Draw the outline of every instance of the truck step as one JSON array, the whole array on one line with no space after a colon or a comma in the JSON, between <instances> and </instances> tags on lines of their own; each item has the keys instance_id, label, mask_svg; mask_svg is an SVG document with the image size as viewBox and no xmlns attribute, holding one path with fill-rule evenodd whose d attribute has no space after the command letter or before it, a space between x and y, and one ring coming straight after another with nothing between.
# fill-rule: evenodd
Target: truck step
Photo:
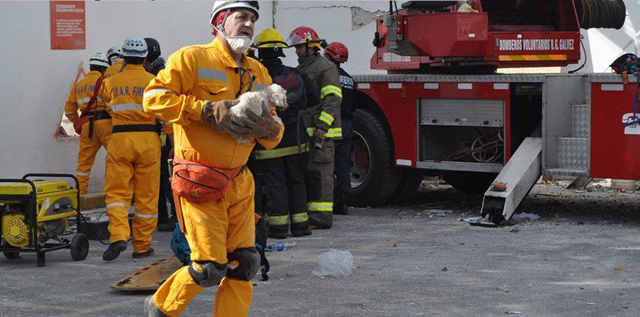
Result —
<instances>
[{"instance_id":1,"label":"truck step","mask_svg":"<svg viewBox=\"0 0 640 317\"><path fill-rule=\"evenodd\" d=\"M556 176L562 176L581 177L586 177L590 176L588 170L567 169L565 168L556 168L552 169L546 169L545 174Z\"/></svg>"},{"instance_id":2,"label":"truck step","mask_svg":"<svg viewBox=\"0 0 640 317\"><path fill-rule=\"evenodd\" d=\"M590 128L590 109L589 105L585 104L576 104L571 106L571 129L572 137L589 138Z\"/></svg>"},{"instance_id":3,"label":"truck step","mask_svg":"<svg viewBox=\"0 0 640 317\"><path fill-rule=\"evenodd\" d=\"M583 170L585 171L589 169L589 139L580 137L558 137L558 164L560 168L578 170Z\"/></svg>"}]
</instances>

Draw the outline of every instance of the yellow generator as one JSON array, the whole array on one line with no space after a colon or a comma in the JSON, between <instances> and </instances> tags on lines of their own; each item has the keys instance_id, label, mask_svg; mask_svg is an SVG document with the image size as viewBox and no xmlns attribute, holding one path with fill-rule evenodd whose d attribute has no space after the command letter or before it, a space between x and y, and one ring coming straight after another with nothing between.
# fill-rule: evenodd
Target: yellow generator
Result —
<instances>
[{"instance_id":1,"label":"yellow generator","mask_svg":"<svg viewBox=\"0 0 640 317\"><path fill-rule=\"evenodd\" d=\"M70 249L72 258L77 261L85 260L89 250L89 240L84 234L71 231L69 227L69 219L75 217L74 221L77 226L81 218L79 202L78 181L75 176L67 174L27 174L21 179L0 179L0 213L1 223L0 232L1 242L0 249L7 259L18 259L21 252L32 252L37 254L37 266L45 266L45 252L63 249ZM69 178L75 181L75 187L71 187L67 181L51 180L44 179L60 179Z\"/></svg>"}]
</instances>

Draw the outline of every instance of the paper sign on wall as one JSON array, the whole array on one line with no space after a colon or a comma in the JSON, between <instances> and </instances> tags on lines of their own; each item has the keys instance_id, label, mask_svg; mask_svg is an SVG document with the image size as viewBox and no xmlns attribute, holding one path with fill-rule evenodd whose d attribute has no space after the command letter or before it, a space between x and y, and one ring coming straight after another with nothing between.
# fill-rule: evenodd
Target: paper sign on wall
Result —
<instances>
[{"instance_id":1,"label":"paper sign on wall","mask_svg":"<svg viewBox=\"0 0 640 317\"><path fill-rule=\"evenodd\" d=\"M73 50L86 48L85 5L85 1L50 1L50 8L51 30L51 50Z\"/></svg>"}]
</instances>

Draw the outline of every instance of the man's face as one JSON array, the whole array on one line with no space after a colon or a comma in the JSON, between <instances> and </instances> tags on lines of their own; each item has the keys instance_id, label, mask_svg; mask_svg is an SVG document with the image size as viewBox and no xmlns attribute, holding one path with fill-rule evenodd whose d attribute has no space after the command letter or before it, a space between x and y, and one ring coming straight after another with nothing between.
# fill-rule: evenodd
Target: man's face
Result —
<instances>
[{"instance_id":1,"label":"man's face","mask_svg":"<svg viewBox=\"0 0 640 317\"><path fill-rule=\"evenodd\" d=\"M225 23L224 28L227 35L231 37L238 36L245 36L251 39L253 38L255 23L257 19L256 15L250 10L246 9L237 9L228 17Z\"/></svg>"},{"instance_id":2,"label":"man's face","mask_svg":"<svg viewBox=\"0 0 640 317\"><path fill-rule=\"evenodd\" d=\"M304 57L308 55L307 52L308 52L306 44L302 44L300 45L296 45L295 48L296 53L299 58Z\"/></svg>"}]
</instances>

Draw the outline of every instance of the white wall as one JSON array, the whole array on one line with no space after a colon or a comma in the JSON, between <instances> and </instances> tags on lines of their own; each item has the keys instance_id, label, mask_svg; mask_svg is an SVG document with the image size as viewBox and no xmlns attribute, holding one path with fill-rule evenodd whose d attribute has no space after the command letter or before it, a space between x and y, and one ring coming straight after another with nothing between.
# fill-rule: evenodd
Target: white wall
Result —
<instances>
[{"instance_id":1,"label":"white wall","mask_svg":"<svg viewBox=\"0 0 640 317\"><path fill-rule=\"evenodd\" d=\"M335 41L341 42L348 46L350 56L349 60L344 66L346 71L353 74L384 73L380 71L371 71L370 66L370 60L376 50L372 43L375 30L375 25L374 21L376 14L383 13L388 9L388 1L276 1L274 5L275 17L275 27L280 31L286 39L292 30L299 26L306 26L311 27L318 32L319 36L326 39L328 43ZM298 65L294 49L290 49L284 52L288 57L284 60L287 65Z\"/></svg>"},{"instance_id":2,"label":"white wall","mask_svg":"<svg viewBox=\"0 0 640 317\"><path fill-rule=\"evenodd\" d=\"M208 21L213 1L86 1L87 50L50 51L49 1L0 1L0 38L3 44L0 55L0 109L3 114L0 118L0 177L18 177L29 172L45 172L74 173L78 147L77 139L53 139L69 89L81 62L86 66L89 56L96 51L106 51L110 46L119 45L128 36L156 37L161 43L164 57L183 46L210 42L212 38ZM341 1L329 2L307 1L261 1L261 17L256 28L256 33L274 24L286 37L297 26L304 25L312 27L328 41L341 41L349 47L351 57L345 68L352 74L374 73L369 68L370 59L374 52L372 42L375 25L373 19L375 14L388 9L388 1ZM627 0L629 16L623 30L594 30L584 31L590 61L582 72L604 72L610 62L625 51L638 52L637 35L640 28L640 3L636 0ZM96 160L90 189L95 192L101 191L104 177L104 150ZM289 65L297 65L294 50L289 50L285 62Z\"/></svg>"}]
</instances>

